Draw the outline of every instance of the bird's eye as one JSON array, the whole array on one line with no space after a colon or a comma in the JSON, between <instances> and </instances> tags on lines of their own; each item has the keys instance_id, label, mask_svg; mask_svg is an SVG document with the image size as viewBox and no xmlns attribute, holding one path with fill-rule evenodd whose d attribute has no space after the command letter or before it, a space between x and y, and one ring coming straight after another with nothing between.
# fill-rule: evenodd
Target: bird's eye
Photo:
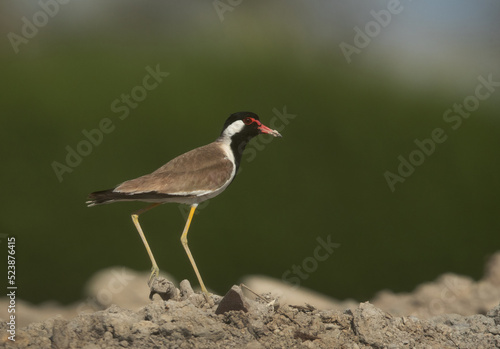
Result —
<instances>
[{"instance_id":1,"label":"bird's eye","mask_svg":"<svg viewBox=\"0 0 500 349\"><path fill-rule=\"evenodd\" d=\"M250 125L253 121L253 119L249 117L246 117L243 121L246 125Z\"/></svg>"}]
</instances>

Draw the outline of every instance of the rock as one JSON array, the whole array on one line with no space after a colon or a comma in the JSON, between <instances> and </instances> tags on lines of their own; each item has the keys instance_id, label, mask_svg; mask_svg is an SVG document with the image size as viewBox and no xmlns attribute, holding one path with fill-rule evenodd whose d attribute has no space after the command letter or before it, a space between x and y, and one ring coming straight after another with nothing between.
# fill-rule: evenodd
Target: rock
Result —
<instances>
[{"instance_id":1,"label":"rock","mask_svg":"<svg viewBox=\"0 0 500 349\"><path fill-rule=\"evenodd\" d=\"M368 302L364 303L361 303L358 308L353 311L353 330L358 336L361 342L376 347L383 347L386 342L386 332L389 326L388 327L389 316L379 309L375 307Z\"/></svg>"},{"instance_id":2,"label":"rock","mask_svg":"<svg viewBox=\"0 0 500 349\"><path fill-rule=\"evenodd\" d=\"M244 298L245 298L240 287L235 285L230 289L222 299L214 313L217 314L223 314L229 311L239 311L248 312L248 307L247 303Z\"/></svg>"},{"instance_id":3,"label":"rock","mask_svg":"<svg viewBox=\"0 0 500 349\"><path fill-rule=\"evenodd\" d=\"M190 283L188 280L182 280L180 284L180 291L182 299L186 299L190 297L190 296L194 294L194 292Z\"/></svg>"},{"instance_id":4,"label":"rock","mask_svg":"<svg viewBox=\"0 0 500 349\"><path fill-rule=\"evenodd\" d=\"M153 296L157 294L161 299L165 300L174 299L178 299L180 295L180 291L175 286L172 282L162 277L157 277L153 282L150 289L149 299L153 301Z\"/></svg>"}]
</instances>

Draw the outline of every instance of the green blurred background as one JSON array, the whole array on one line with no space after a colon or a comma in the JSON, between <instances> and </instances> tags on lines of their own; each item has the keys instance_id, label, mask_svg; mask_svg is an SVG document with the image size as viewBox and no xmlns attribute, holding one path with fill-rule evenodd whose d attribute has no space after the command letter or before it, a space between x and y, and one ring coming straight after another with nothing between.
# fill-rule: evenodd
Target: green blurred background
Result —
<instances>
[{"instance_id":1,"label":"green blurred background","mask_svg":"<svg viewBox=\"0 0 500 349\"><path fill-rule=\"evenodd\" d=\"M258 138L250 146L240 174L227 191L200 208L190 229L190 246L207 286L221 294L247 274L263 274L278 278L313 255L319 237L341 245L299 284L337 298L368 299L380 290L407 291L447 271L480 278L486 258L500 248L499 181L500 86L454 131L443 119L444 112L473 94L481 76L500 83L500 3L491 1L401 1L401 10L348 63L339 45L354 44L356 26L362 29L375 17L369 12L387 9L387 1L314 2L288 1L217 2L187 1L76 1L52 7L53 16L40 16L41 2L12 0L0 3L0 27L3 37L0 48L1 88L2 209L1 233L17 236L18 297L36 303L52 299L66 304L82 298L85 283L95 271L119 264L138 270L149 270L150 262L129 215L145 204L125 203L89 208L84 205L87 194L150 172L177 155L216 139L228 114L244 110L256 112L264 123L282 127L283 139ZM141 222L161 269L181 280L185 277L198 284L179 240L187 209L171 203L141 216ZM400 154L406 159L417 147L413 140L428 138L438 126L449 137L392 193L383 175L387 171L397 174ZM102 118L110 118L115 127L60 183L51 165L55 161L64 164L68 146L74 149L84 138L82 131L97 128ZM113 101L141 85L148 66L157 67L170 74L123 120L110 108ZM44 24L33 37L13 48L11 32L22 36L24 18ZM275 116L284 111L292 115L284 125Z\"/></svg>"}]
</instances>

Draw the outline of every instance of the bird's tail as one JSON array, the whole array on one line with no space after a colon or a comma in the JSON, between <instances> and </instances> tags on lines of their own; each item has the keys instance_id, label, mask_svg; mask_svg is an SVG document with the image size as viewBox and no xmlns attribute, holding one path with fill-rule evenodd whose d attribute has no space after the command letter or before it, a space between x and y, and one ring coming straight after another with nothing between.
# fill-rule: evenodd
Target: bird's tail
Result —
<instances>
[{"instance_id":1,"label":"bird's tail","mask_svg":"<svg viewBox=\"0 0 500 349\"><path fill-rule=\"evenodd\" d=\"M88 195L88 201L86 201L87 206L90 207L103 204L114 202L120 194L118 193L113 192L113 189L107 189L109 190L97 191L92 193Z\"/></svg>"},{"instance_id":2,"label":"bird's tail","mask_svg":"<svg viewBox=\"0 0 500 349\"><path fill-rule=\"evenodd\" d=\"M88 207L122 201L133 201L156 202L163 202L172 201L173 198L184 197L183 195L177 195L158 193L154 191L148 192L131 193L114 191L116 189L109 189L107 190L99 191L89 194L88 199L86 203Z\"/></svg>"}]
</instances>

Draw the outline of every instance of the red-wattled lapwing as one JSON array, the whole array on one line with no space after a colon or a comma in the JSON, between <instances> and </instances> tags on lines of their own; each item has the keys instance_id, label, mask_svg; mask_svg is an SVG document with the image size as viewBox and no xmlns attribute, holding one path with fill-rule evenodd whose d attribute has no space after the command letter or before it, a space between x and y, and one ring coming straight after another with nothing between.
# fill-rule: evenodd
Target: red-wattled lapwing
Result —
<instances>
[{"instance_id":1,"label":"red-wattled lapwing","mask_svg":"<svg viewBox=\"0 0 500 349\"><path fill-rule=\"evenodd\" d=\"M132 219L138 231L152 262L152 271L148 283L149 287L159 273L159 269L138 220L139 215L162 204L171 202L191 205L190 212L181 237L181 241L198 279L203 292L207 297L208 293L188 246L187 235L197 204L216 196L226 189L236 175L244 149L249 140L260 134L270 134L276 137L281 137L279 132L271 129L261 123L257 115L250 112L239 112L231 115L226 121L220 136L213 142L185 153L173 159L152 173L124 182L113 189L95 192L89 195L87 203L89 207L121 201L138 201L151 202L152 204L132 214Z\"/></svg>"}]
</instances>

